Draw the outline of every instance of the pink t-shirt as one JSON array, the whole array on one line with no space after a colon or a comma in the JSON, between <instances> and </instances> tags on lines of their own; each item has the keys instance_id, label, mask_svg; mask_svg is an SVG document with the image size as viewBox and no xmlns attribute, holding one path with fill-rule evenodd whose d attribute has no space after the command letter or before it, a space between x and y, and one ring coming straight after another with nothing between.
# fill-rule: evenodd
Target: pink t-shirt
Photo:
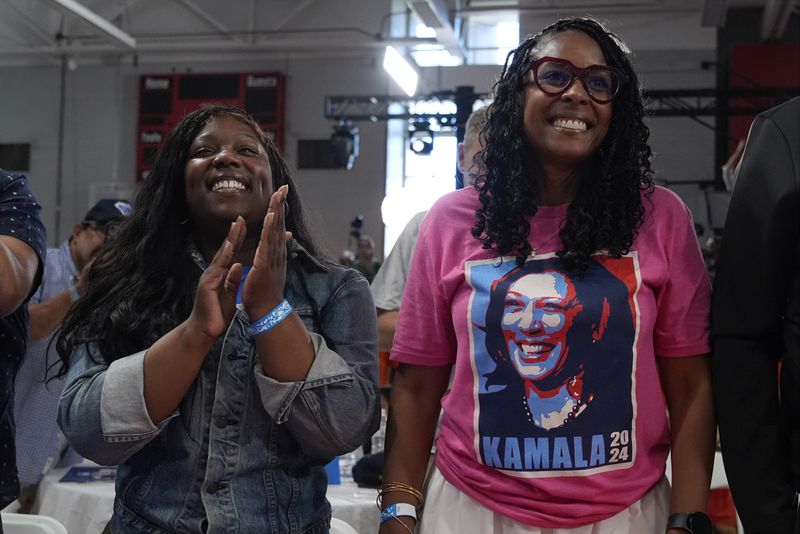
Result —
<instances>
[{"instance_id":1,"label":"pink t-shirt","mask_svg":"<svg viewBox=\"0 0 800 534\"><path fill-rule=\"evenodd\" d=\"M630 253L617 260L597 253L584 277L571 277L560 269L555 253L559 246L558 231L566 216L567 206L541 207L531 221L530 242L536 253L519 269L513 257L498 259L470 234L479 200L474 189L456 191L439 200L423 222L403 298L391 359L414 365L454 365L453 384L442 400L442 426L437 442L436 465L450 483L493 510L521 522L544 528L569 528L596 522L614 515L638 500L663 477L670 442L667 416L655 356L682 357L708 353L710 287L688 209L673 192L658 187L650 197L643 195L645 218Z\"/></svg>"}]
</instances>

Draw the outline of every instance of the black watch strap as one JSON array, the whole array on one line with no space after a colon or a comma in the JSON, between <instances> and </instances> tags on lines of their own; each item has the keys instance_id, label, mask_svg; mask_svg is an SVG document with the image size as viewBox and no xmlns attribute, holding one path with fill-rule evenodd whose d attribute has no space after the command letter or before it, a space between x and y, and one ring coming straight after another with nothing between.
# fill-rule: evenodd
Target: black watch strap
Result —
<instances>
[{"instance_id":1,"label":"black watch strap","mask_svg":"<svg viewBox=\"0 0 800 534\"><path fill-rule=\"evenodd\" d=\"M673 513L669 515L666 528L667 530L676 528L685 530L685 531L690 533L692 532L689 525L689 519L690 513Z\"/></svg>"},{"instance_id":2,"label":"black watch strap","mask_svg":"<svg viewBox=\"0 0 800 534\"><path fill-rule=\"evenodd\" d=\"M691 534L711 534L712 531L710 518L702 512L696 512L688 513L684 512L682 513L674 513L670 514L667 523L666 529L681 529Z\"/></svg>"}]
</instances>

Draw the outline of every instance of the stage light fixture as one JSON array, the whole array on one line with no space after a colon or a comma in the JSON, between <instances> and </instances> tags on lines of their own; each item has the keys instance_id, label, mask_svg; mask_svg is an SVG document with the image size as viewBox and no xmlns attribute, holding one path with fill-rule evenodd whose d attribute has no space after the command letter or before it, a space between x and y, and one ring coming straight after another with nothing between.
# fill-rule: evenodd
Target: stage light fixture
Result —
<instances>
[{"instance_id":1,"label":"stage light fixture","mask_svg":"<svg viewBox=\"0 0 800 534\"><path fill-rule=\"evenodd\" d=\"M360 135L358 127L353 127L350 121L339 121L333 128L330 141L334 161L337 167L344 168L348 170L352 169L355 159L358 156L359 148Z\"/></svg>"},{"instance_id":2,"label":"stage light fixture","mask_svg":"<svg viewBox=\"0 0 800 534\"><path fill-rule=\"evenodd\" d=\"M432 152L434 135L429 124L424 122L422 123L416 123L412 125L409 131L409 147L415 154L422 155L428 155Z\"/></svg>"}]
</instances>

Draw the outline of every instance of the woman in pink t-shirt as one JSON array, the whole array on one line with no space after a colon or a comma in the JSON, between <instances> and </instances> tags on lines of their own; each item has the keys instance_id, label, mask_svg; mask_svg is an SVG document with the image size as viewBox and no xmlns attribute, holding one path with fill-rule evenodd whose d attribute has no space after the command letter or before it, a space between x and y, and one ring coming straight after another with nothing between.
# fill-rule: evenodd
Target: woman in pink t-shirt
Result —
<instances>
[{"instance_id":1,"label":"woman in pink t-shirt","mask_svg":"<svg viewBox=\"0 0 800 534\"><path fill-rule=\"evenodd\" d=\"M400 363L394 382L386 441L381 534L420 532L425 534L669 532L711 532L705 510L713 457L715 430L708 361L708 316L710 289L689 211L675 194L654 185L642 96L624 44L593 19L578 18L559 21L526 40L510 54L495 90L483 136L487 145L474 162L485 171L475 187L448 194L436 203L422 225L401 307L391 358ZM422 492L439 409L443 410L435 463ZM670 450L672 454L672 488L663 473Z\"/></svg>"}]
</instances>

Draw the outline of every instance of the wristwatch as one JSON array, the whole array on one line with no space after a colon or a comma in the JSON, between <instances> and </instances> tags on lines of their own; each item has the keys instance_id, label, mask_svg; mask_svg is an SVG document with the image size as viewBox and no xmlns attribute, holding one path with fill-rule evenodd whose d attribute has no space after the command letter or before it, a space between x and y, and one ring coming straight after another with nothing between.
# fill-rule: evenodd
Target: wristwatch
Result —
<instances>
[{"instance_id":1,"label":"wristwatch","mask_svg":"<svg viewBox=\"0 0 800 534\"><path fill-rule=\"evenodd\" d=\"M691 534L712 534L712 524L710 519L704 512L694 512L690 513L673 513L669 515L666 529L682 529Z\"/></svg>"}]
</instances>

